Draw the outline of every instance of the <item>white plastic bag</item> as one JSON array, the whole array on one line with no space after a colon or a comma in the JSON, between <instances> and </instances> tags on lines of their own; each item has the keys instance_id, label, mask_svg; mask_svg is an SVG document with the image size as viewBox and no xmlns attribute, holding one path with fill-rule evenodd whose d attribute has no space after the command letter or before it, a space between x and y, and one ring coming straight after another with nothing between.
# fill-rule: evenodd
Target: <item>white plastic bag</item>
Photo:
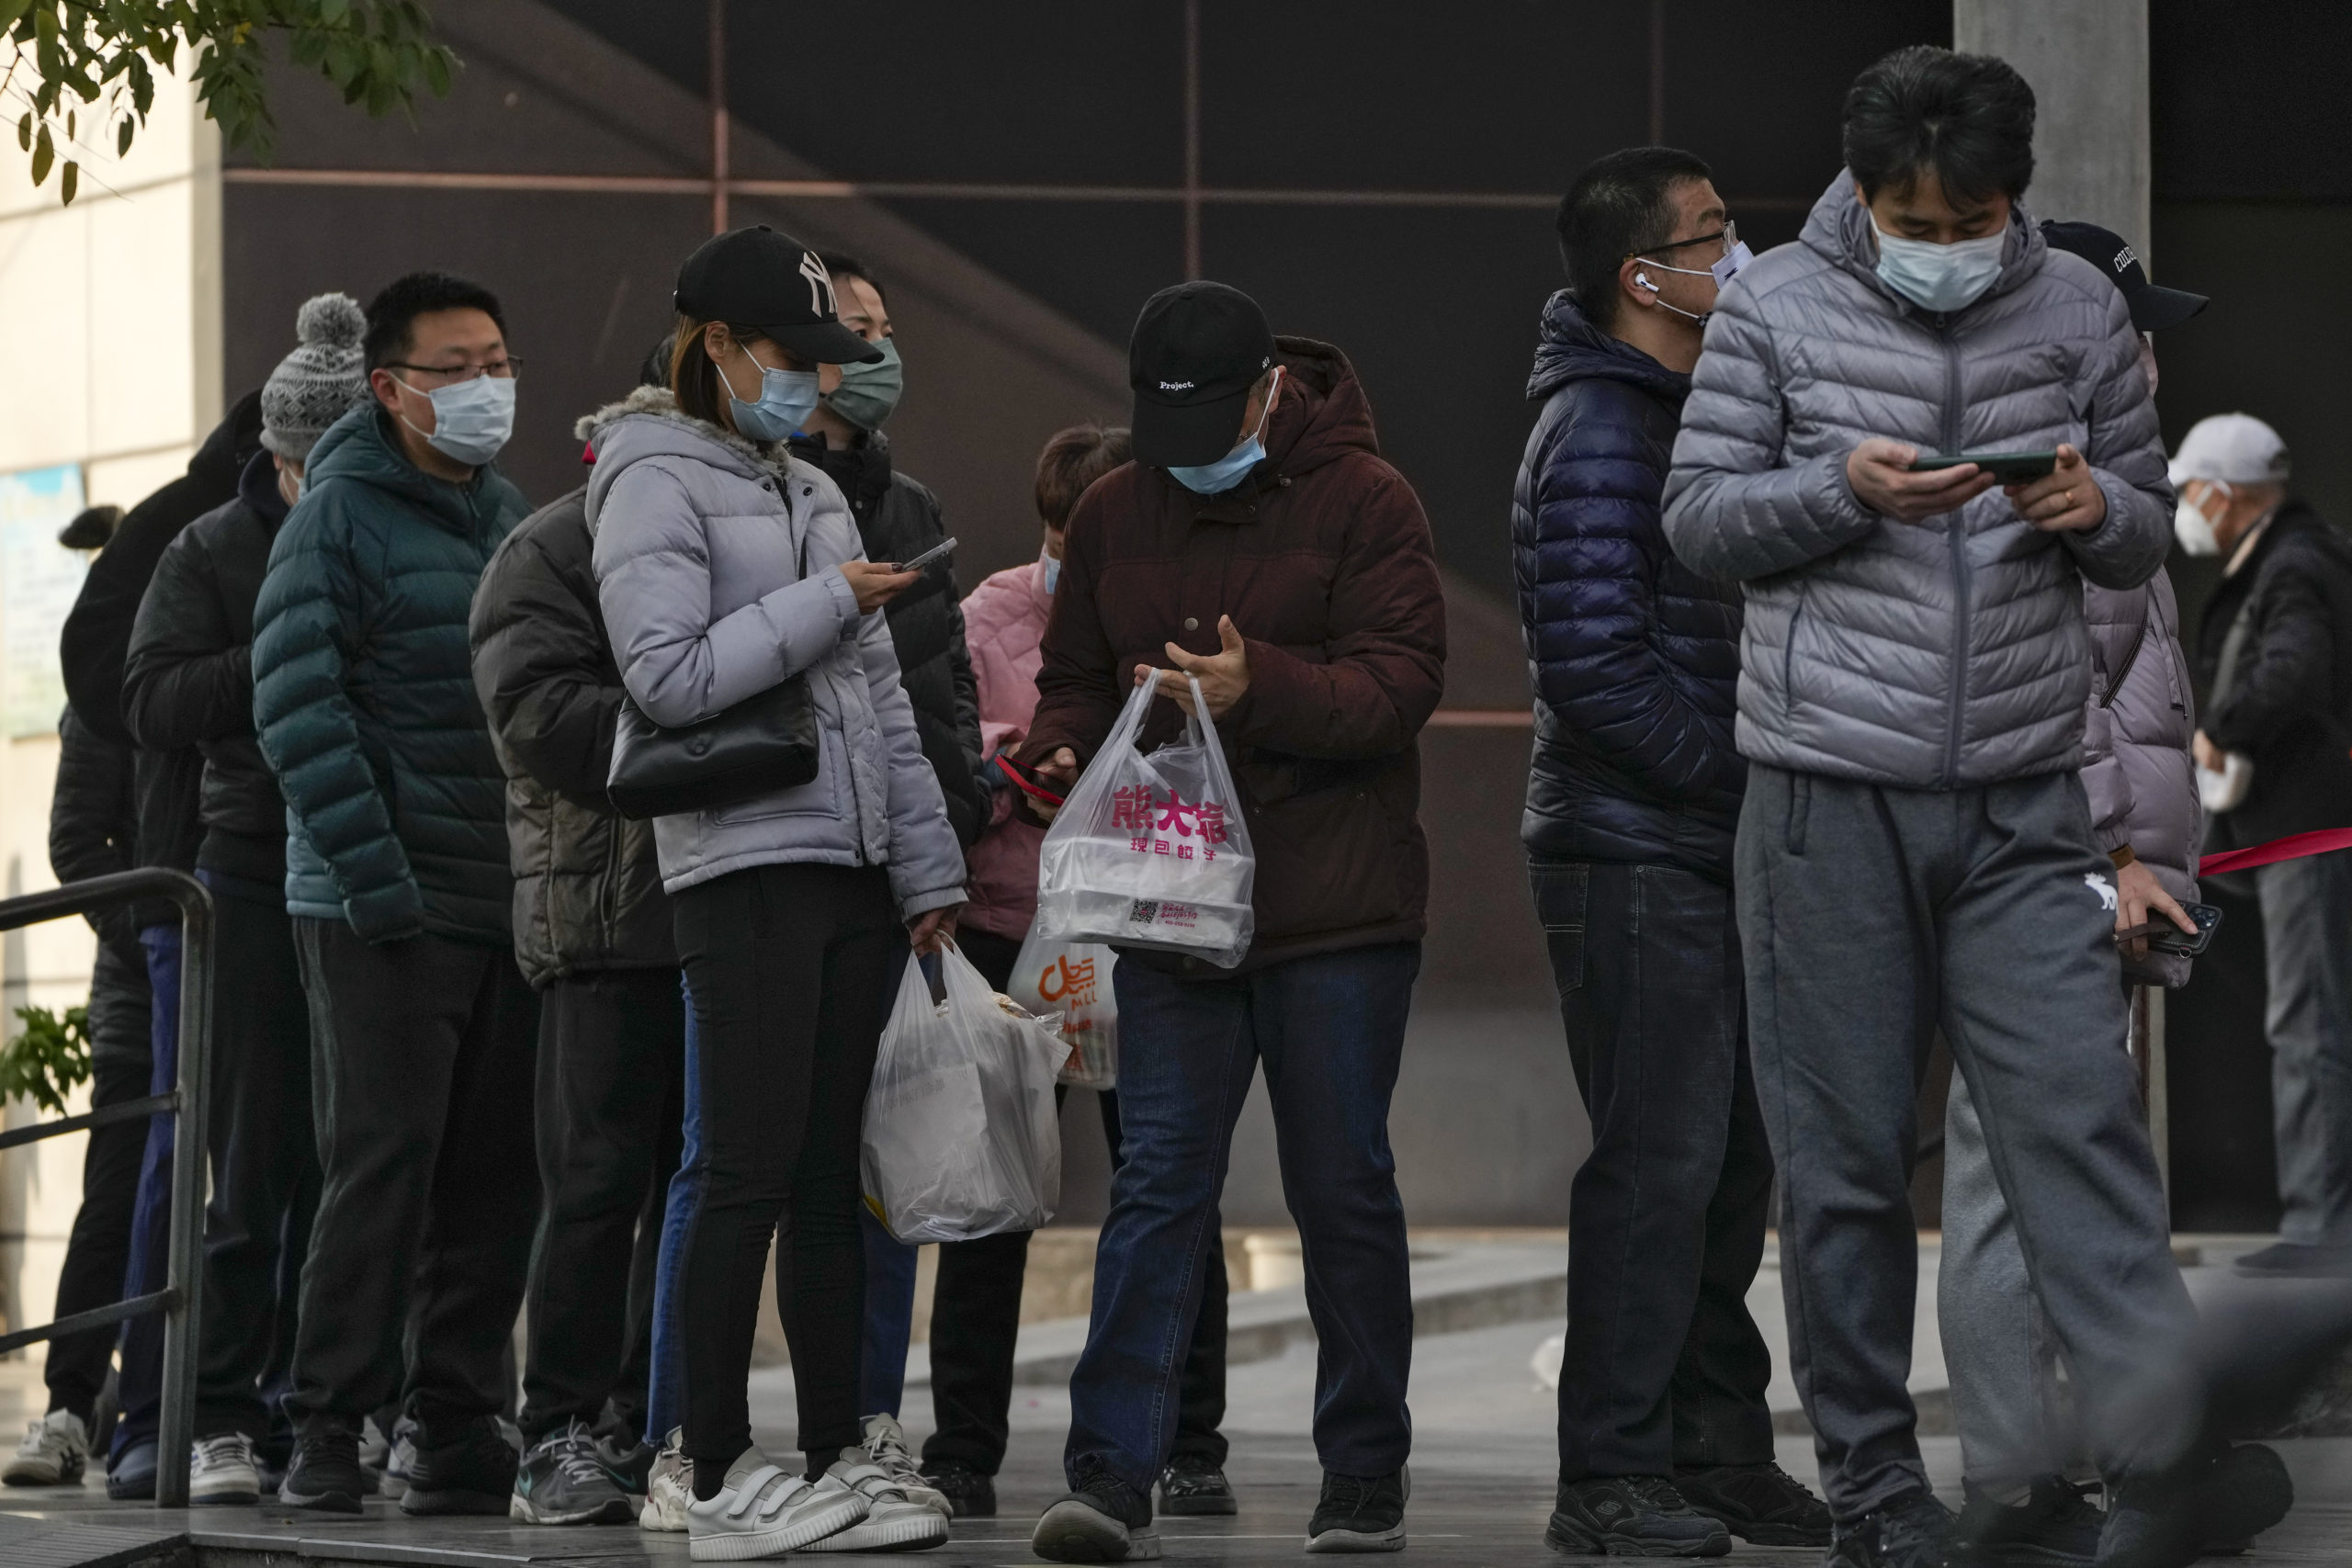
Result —
<instances>
[{"instance_id":1,"label":"white plastic bag","mask_svg":"<svg viewBox=\"0 0 2352 1568\"><path fill-rule=\"evenodd\" d=\"M1134 748L1157 689L1149 683L1136 688L1098 754L1091 760L1045 836L1040 853L1038 910L1033 936L1186 953L1230 969L1244 958L1255 932L1251 899L1255 863L1236 790L1211 719L1188 717L1185 738L1142 757ZM1195 708L1205 714L1196 680L1192 684Z\"/></svg>"},{"instance_id":2,"label":"white plastic bag","mask_svg":"<svg viewBox=\"0 0 2352 1568\"><path fill-rule=\"evenodd\" d=\"M1008 995L1012 1001L1041 1019L1058 1013L1058 1035L1069 1050L1057 1077L1064 1084L1101 1090L1116 1088L1117 1016L1111 975L1116 957L1110 948L1095 943L1079 943L1040 937L1033 926L1015 963Z\"/></svg>"},{"instance_id":3,"label":"white plastic bag","mask_svg":"<svg viewBox=\"0 0 2352 1568\"><path fill-rule=\"evenodd\" d=\"M1057 1204L1061 1159L1053 1083L1066 1053L1053 1020L1036 1020L995 993L966 957L951 945L940 956L944 999L934 1005L919 960L909 960L892 1014L883 1033L865 1111L861 1173L866 1202L895 1237L908 1245L972 1239L1001 1232L1035 1229L1049 1221Z\"/></svg>"}]
</instances>

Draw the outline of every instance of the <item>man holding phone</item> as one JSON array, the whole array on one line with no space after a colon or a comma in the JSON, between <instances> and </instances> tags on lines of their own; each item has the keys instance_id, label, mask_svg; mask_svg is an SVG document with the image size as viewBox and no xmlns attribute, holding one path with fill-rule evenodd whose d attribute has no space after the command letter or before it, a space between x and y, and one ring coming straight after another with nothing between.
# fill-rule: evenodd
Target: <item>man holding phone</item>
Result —
<instances>
[{"instance_id":1,"label":"man holding phone","mask_svg":"<svg viewBox=\"0 0 2352 1568\"><path fill-rule=\"evenodd\" d=\"M2018 203L2032 175L2033 93L2006 62L1922 46L1889 55L1859 76L1845 100L1846 162L1793 243L1763 255L1722 292L1695 376L1665 494L1667 536L1687 566L1747 584L1736 741L1751 765L1735 853L1756 1075L1785 1190L1781 1248L1796 1385L1814 1426L1838 1537L1831 1562L1920 1568L1941 1562L1952 1518L1928 1490L1906 1388L1917 1246L1908 1200L1917 1077L1939 1025L1966 1078L2042 1302L2072 1370L2086 1437L2118 1489L2102 1551L2119 1561L2188 1561L2182 1496L2199 1407L2188 1345L2194 1316L2170 1255L2167 1220L2117 1005L2114 866L2094 839L2079 779L2088 675L2081 583L2135 587L2163 564L2173 502L2138 339L2120 295L2085 260L2052 250ZM1921 455L2051 452L2048 475L2007 486L1977 463L1914 472Z\"/></svg>"}]
</instances>

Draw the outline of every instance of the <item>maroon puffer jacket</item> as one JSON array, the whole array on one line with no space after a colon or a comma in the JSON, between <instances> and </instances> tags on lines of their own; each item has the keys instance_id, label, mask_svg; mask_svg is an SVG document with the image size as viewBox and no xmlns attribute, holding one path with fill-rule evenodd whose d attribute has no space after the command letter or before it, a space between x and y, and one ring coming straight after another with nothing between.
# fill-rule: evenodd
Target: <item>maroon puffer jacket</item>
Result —
<instances>
[{"instance_id":1,"label":"maroon puffer jacket","mask_svg":"<svg viewBox=\"0 0 2352 1568\"><path fill-rule=\"evenodd\" d=\"M1091 486L1074 512L1038 680L1041 702L1020 759L1033 762L1067 745L1085 762L1111 729L1140 664L1166 666L1166 641L1205 655L1218 650L1218 617L1228 614L1248 643L1251 686L1217 728L1232 762L1256 856L1256 939L1243 970L1301 955L1420 937L1424 930L1429 861L1419 821L1419 732L1442 694L1444 610L1427 520L1410 485L1380 457L1369 404L1346 356L1327 344L1283 336L1277 360L1287 367L1264 440L1270 455L1236 491L1207 500L1182 489L1162 470L1126 464ZM1147 750L1180 731L1182 712L1163 699L1143 735ZM1154 953L1138 958L1204 976L1233 973Z\"/></svg>"}]
</instances>

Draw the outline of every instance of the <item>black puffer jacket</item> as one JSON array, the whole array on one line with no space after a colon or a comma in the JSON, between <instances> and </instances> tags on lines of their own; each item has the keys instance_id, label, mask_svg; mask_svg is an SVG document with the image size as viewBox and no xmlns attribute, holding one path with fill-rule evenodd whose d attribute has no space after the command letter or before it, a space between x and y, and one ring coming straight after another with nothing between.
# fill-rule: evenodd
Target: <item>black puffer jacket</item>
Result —
<instances>
[{"instance_id":1,"label":"black puffer jacket","mask_svg":"<svg viewBox=\"0 0 2352 1568\"><path fill-rule=\"evenodd\" d=\"M2301 501L2289 501L2270 522L2250 558L2208 599L2200 622L2197 674L2209 694L2200 726L2214 745L2250 756L2254 765L2250 792L2236 808L2211 818L2204 851L2247 847L2299 832L2352 825L2352 547ZM2239 643L2227 681L2220 673L2232 639Z\"/></svg>"},{"instance_id":2,"label":"black puffer jacket","mask_svg":"<svg viewBox=\"0 0 2352 1568\"><path fill-rule=\"evenodd\" d=\"M109 543L94 562L62 630L61 666L70 703L93 731L121 745L132 743L121 705L124 671L132 626L146 589L166 547L194 519L235 498L243 467L260 449L260 396L257 389L243 397L191 458L186 473L145 498L127 513ZM191 747L161 753L141 749L135 763L140 864L193 871L202 830L199 810L203 757ZM138 904L132 917L139 927L177 923L177 909L166 900Z\"/></svg>"},{"instance_id":3,"label":"black puffer jacket","mask_svg":"<svg viewBox=\"0 0 2352 1568\"><path fill-rule=\"evenodd\" d=\"M69 706L61 719L61 750L49 822L49 852L51 869L62 885L135 868L137 823L131 748L99 735ZM130 907L119 905L85 916L105 944L144 973L144 963Z\"/></svg>"},{"instance_id":4,"label":"black puffer jacket","mask_svg":"<svg viewBox=\"0 0 2352 1568\"><path fill-rule=\"evenodd\" d=\"M886 617L920 733L923 754L936 774L958 842L968 849L990 816L980 744L977 682L967 649L964 622L950 559L928 567L922 580L886 607ZM924 485L894 468L888 437L876 432L852 447L832 450L812 437L792 441L791 455L821 468L850 502L869 561L910 560L947 536L938 499Z\"/></svg>"},{"instance_id":5,"label":"black puffer jacket","mask_svg":"<svg viewBox=\"0 0 2352 1568\"><path fill-rule=\"evenodd\" d=\"M283 902L286 829L285 801L260 750L254 725L251 658L254 608L277 531L288 510L268 453L249 462L236 500L198 518L163 553L134 624L125 671L123 712L130 732L141 746L162 753L195 748L204 759L200 799L203 837L195 855L197 865L247 886L253 897Z\"/></svg>"},{"instance_id":6,"label":"black puffer jacket","mask_svg":"<svg viewBox=\"0 0 2352 1568\"><path fill-rule=\"evenodd\" d=\"M662 885L651 820L629 821L611 810L605 796L618 706L625 694L598 600L582 488L557 500L521 522L492 558L473 599L469 628L474 680L506 778L506 822L514 882L513 926L517 963L535 987L581 971L676 967L671 902Z\"/></svg>"},{"instance_id":7,"label":"black puffer jacket","mask_svg":"<svg viewBox=\"0 0 2352 1568\"><path fill-rule=\"evenodd\" d=\"M1726 882L1746 771L1733 740L1742 611L1737 584L1710 581L1684 567L1667 546L1659 506L1689 378L1592 326L1565 289L1546 302L1528 397L1546 400L1520 468L1512 507L1513 558L1521 619L1536 694L1534 746L1521 838L1531 852L1555 858L1670 864Z\"/></svg>"}]
</instances>

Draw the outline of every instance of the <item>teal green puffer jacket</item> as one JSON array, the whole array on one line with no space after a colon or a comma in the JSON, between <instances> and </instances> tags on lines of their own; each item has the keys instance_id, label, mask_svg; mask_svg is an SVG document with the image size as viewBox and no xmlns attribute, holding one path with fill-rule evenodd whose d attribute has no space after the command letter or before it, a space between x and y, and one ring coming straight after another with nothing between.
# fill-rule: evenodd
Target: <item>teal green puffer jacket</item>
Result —
<instances>
[{"instance_id":1,"label":"teal green puffer jacket","mask_svg":"<svg viewBox=\"0 0 2352 1568\"><path fill-rule=\"evenodd\" d=\"M256 608L253 661L255 721L263 750L288 802L287 908L293 916L346 919L363 939L383 942L424 931L479 943L510 943L511 877L503 813L504 780L472 682L467 624L471 598L491 554L529 507L518 491L492 466L464 487L427 476L408 461L372 401L348 412L322 437L309 460L306 492L278 530Z\"/></svg>"}]
</instances>

